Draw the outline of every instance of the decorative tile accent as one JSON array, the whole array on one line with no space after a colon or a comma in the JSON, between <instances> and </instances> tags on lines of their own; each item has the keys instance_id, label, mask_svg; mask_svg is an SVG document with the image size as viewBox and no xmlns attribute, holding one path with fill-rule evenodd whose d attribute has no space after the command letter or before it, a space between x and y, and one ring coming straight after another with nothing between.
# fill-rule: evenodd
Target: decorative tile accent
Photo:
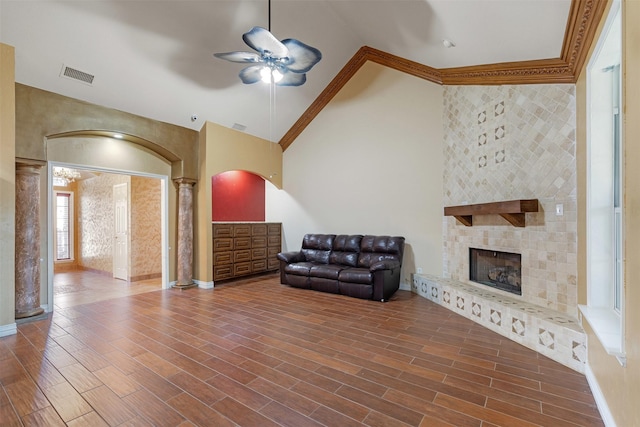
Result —
<instances>
[{"instance_id":1,"label":"decorative tile accent","mask_svg":"<svg viewBox=\"0 0 640 427\"><path fill-rule=\"evenodd\" d=\"M512 317L512 332L522 337L524 337L525 333L525 322L515 317Z\"/></svg>"},{"instance_id":2,"label":"decorative tile accent","mask_svg":"<svg viewBox=\"0 0 640 427\"><path fill-rule=\"evenodd\" d=\"M478 166L479 168L483 168L483 167L487 166L487 156L485 155L478 157Z\"/></svg>"},{"instance_id":3,"label":"decorative tile accent","mask_svg":"<svg viewBox=\"0 0 640 427\"><path fill-rule=\"evenodd\" d=\"M494 106L494 116L496 117L503 114L505 109L504 101L502 101Z\"/></svg>"},{"instance_id":4,"label":"decorative tile accent","mask_svg":"<svg viewBox=\"0 0 640 427\"><path fill-rule=\"evenodd\" d=\"M495 127L494 134L495 140L497 140L501 139L505 137L505 129L504 125L496 128Z\"/></svg>"},{"instance_id":5,"label":"decorative tile accent","mask_svg":"<svg viewBox=\"0 0 640 427\"><path fill-rule=\"evenodd\" d=\"M431 297L435 299L438 299L438 288L434 286L432 286L431 289Z\"/></svg>"},{"instance_id":6,"label":"decorative tile accent","mask_svg":"<svg viewBox=\"0 0 640 427\"><path fill-rule=\"evenodd\" d=\"M482 312L481 305L475 302L472 302L472 314L475 316L480 318Z\"/></svg>"},{"instance_id":7,"label":"decorative tile accent","mask_svg":"<svg viewBox=\"0 0 640 427\"><path fill-rule=\"evenodd\" d=\"M457 302L456 304L458 309L463 310L464 310L465 301L463 297L459 296L457 298Z\"/></svg>"},{"instance_id":8,"label":"decorative tile accent","mask_svg":"<svg viewBox=\"0 0 640 427\"><path fill-rule=\"evenodd\" d=\"M574 360L584 363L586 363L586 359L587 351L586 347L584 343L580 342L573 341L572 344L572 355Z\"/></svg>"},{"instance_id":9,"label":"decorative tile accent","mask_svg":"<svg viewBox=\"0 0 640 427\"><path fill-rule=\"evenodd\" d=\"M477 118L478 120L478 124L482 124L482 123L486 122L487 117L486 115L486 111L483 111L479 113Z\"/></svg>"},{"instance_id":10,"label":"decorative tile accent","mask_svg":"<svg viewBox=\"0 0 640 427\"><path fill-rule=\"evenodd\" d=\"M446 304L450 304L450 293L448 291L444 291L443 294L443 300Z\"/></svg>"},{"instance_id":11,"label":"decorative tile accent","mask_svg":"<svg viewBox=\"0 0 640 427\"><path fill-rule=\"evenodd\" d=\"M495 163L503 163L505 160L505 151L503 148L502 150L496 151L495 154Z\"/></svg>"},{"instance_id":12,"label":"decorative tile accent","mask_svg":"<svg viewBox=\"0 0 640 427\"><path fill-rule=\"evenodd\" d=\"M490 322L498 326L501 326L501 319L502 315L500 311L492 309L491 308L490 315Z\"/></svg>"},{"instance_id":13,"label":"decorative tile accent","mask_svg":"<svg viewBox=\"0 0 640 427\"><path fill-rule=\"evenodd\" d=\"M427 291L427 285L426 283L422 283L421 286L421 291L422 293L426 293Z\"/></svg>"},{"instance_id":14,"label":"decorative tile accent","mask_svg":"<svg viewBox=\"0 0 640 427\"><path fill-rule=\"evenodd\" d=\"M539 332L539 343L550 349L554 349L555 343L555 338L554 333L548 331L540 327Z\"/></svg>"},{"instance_id":15,"label":"decorative tile accent","mask_svg":"<svg viewBox=\"0 0 640 427\"><path fill-rule=\"evenodd\" d=\"M483 133L478 136L478 146L482 146L486 144L487 142L487 134L485 133Z\"/></svg>"}]
</instances>

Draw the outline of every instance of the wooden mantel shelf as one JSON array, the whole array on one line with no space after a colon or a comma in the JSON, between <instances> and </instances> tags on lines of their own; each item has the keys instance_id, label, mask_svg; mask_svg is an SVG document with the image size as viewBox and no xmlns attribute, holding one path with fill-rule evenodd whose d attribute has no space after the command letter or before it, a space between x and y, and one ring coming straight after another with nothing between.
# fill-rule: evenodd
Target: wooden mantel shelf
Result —
<instances>
[{"instance_id":1,"label":"wooden mantel shelf","mask_svg":"<svg viewBox=\"0 0 640 427\"><path fill-rule=\"evenodd\" d=\"M521 199L519 200L503 201L497 202L444 207L444 216L453 216L460 222L466 226L473 226L473 215L483 215L496 214L501 216L515 227L525 227L525 212L538 212L538 199Z\"/></svg>"}]
</instances>

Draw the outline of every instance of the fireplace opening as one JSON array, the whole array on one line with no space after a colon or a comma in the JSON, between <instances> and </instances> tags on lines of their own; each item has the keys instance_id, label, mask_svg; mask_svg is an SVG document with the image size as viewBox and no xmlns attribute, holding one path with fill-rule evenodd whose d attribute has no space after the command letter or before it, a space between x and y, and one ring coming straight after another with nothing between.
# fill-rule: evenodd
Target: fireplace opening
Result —
<instances>
[{"instance_id":1,"label":"fireplace opening","mask_svg":"<svg viewBox=\"0 0 640 427\"><path fill-rule=\"evenodd\" d=\"M520 295L522 294L521 287L521 255L516 253L512 253L479 249L473 248L469 248L470 269L469 278L471 281Z\"/></svg>"}]
</instances>

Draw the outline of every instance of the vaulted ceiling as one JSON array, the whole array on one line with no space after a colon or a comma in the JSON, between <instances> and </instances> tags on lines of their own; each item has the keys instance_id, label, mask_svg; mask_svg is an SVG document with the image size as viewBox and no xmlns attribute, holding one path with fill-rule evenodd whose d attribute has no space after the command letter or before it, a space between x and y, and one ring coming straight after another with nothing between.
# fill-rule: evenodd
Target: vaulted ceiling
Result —
<instances>
[{"instance_id":1,"label":"vaulted ceiling","mask_svg":"<svg viewBox=\"0 0 640 427\"><path fill-rule=\"evenodd\" d=\"M127 112L197 130L208 120L229 127L245 126L247 133L281 143L285 148L364 61L372 60L438 83L459 84L509 83L514 77L535 82L542 77L551 81L566 82L572 80L586 40L590 40L604 1L582 0L271 0L271 31L278 39L295 38L320 50L324 58L307 74L307 83L298 87L278 87L273 93L266 84L244 85L237 76L243 65L214 58L212 53L251 49L242 42L242 34L255 26L268 27L268 0L29 0L0 0L0 42L16 47L16 82ZM91 84L60 76L65 65L94 77ZM445 48L443 39L451 40L456 47Z\"/></svg>"}]
</instances>

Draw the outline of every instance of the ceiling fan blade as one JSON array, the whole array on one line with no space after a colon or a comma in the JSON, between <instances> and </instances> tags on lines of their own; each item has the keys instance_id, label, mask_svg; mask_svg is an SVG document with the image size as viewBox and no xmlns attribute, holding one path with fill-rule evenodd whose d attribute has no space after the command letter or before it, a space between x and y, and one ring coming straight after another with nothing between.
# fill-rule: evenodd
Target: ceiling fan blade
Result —
<instances>
[{"instance_id":1,"label":"ceiling fan blade","mask_svg":"<svg viewBox=\"0 0 640 427\"><path fill-rule=\"evenodd\" d=\"M261 77L262 77L260 73L264 66L256 65L252 65L241 70L239 74L241 81L245 84L252 84L261 81Z\"/></svg>"},{"instance_id":2,"label":"ceiling fan blade","mask_svg":"<svg viewBox=\"0 0 640 427\"><path fill-rule=\"evenodd\" d=\"M319 50L295 39L286 39L281 42L285 45L289 52L289 60L286 64L287 69L295 73L305 73L309 70L322 59L322 55Z\"/></svg>"},{"instance_id":3,"label":"ceiling fan blade","mask_svg":"<svg viewBox=\"0 0 640 427\"><path fill-rule=\"evenodd\" d=\"M306 73L296 73L288 72L283 74L283 78L275 84L278 86L299 86L303 85L306 81Z\"/></svg>"},{"instance_id":4,"label":"ceiling fan blade","mask_svg":"<svg viewBox=\"0 0 640 427\"><path fill-rule=\"evenodd\" d=\"M215 57L229 61L239 63L254 63L261 62L262 60L261 56L253 52L233 51L235 52L219 53L214 53Z\"/></svg>"},{"instance_id":5,"label":"ceiling fan blade","mask_svg":"<svg viewBox=\"0 0 640 427\"><path fill-rule=\"evenodd\" d=\"M268 52L273 57L279 57L277 58L287 57L289 54L287 47L277 39L267 30L261 27L254 27L248 32L243 35L243 39L247 45L262 54Z\"/></svg>"}]
</instances>

